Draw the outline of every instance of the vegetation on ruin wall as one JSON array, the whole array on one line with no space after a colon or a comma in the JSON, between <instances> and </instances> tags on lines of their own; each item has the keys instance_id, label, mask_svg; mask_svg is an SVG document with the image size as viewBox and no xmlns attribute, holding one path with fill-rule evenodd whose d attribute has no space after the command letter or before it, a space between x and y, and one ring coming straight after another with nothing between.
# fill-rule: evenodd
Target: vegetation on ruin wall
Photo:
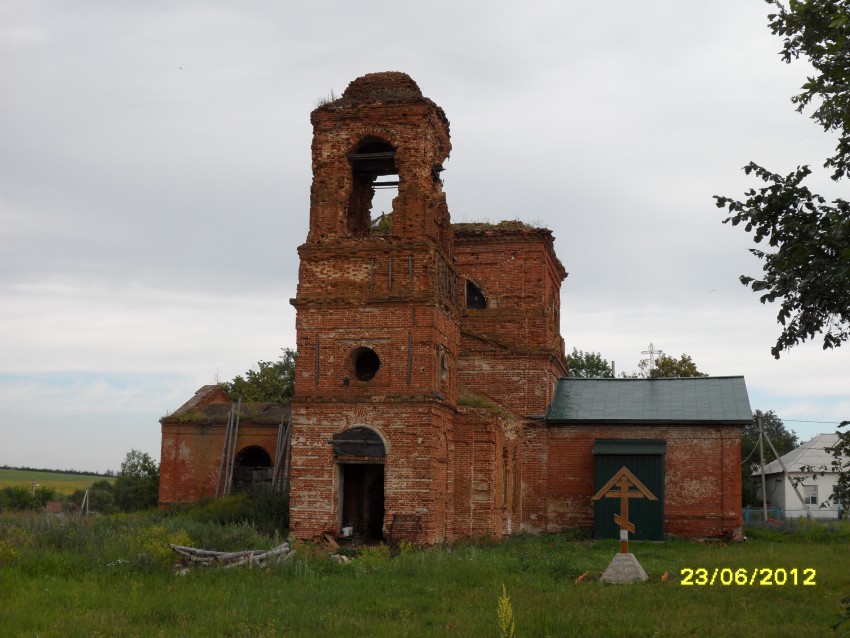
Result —
<instances>
[{"instance_id":1,"label":"vegetation on ruin wall","mask_svg":"<svg viewBox=\"0 0 850 638\"><path fill-rule=\"evenodd\" d=\"M498 606L503 584L511 603L517 636L742 636L759 627L765 636L846 636L850 621L833 630L845 612L840 601L850 585L847 566L850 523L803 525L789 535L780 529L748 530L749 541L738 544L676 542L632 544L632 548L650 575L650 582L628 586L604 585L597 578L617 550L616 541L597 542L569 535L512 538L501 543L465 543L453 548L418 550L406 547L394 558L385 547L364 550L349 563L337 564L323 548L296 542L296 557L267 570L195 570L183 576L174 574L168 542L218 549L270 548L280 541L245 523L220 524L151 512L143 514L58 519L40 515L0 515L0 636L82 636L499 636ZM817 572L815 587L681 586L678 570L685 568L815 568Z\"/></svg>"},{"instance_id":2,"label":"vegetation on ruin wall","mask_svg":"<svg viewBox=\"0 0 850 638\"><path fill-rule=\"evenodd\" d=\"M515 416L493 400L488 397L477 394L464 387L459 385L457 401L458 406L484 409L504 418L509 419L516 418Z\"/></svg>"},{"instance_id":3,"label":"vegetation on ruin wall","mask_svg":"<svg viewBox=\"0 0 850 638\"><path fill-rule=\"evenodd\" d=\"M480 221L464 222L457 222L452 224L452 227L455 232L468 232L494 230L509 231L534 231L543 229L539 224L530 224L518 219L513 220L503 220L495 223L484 220Z\"/></svg>"}]
</instances>

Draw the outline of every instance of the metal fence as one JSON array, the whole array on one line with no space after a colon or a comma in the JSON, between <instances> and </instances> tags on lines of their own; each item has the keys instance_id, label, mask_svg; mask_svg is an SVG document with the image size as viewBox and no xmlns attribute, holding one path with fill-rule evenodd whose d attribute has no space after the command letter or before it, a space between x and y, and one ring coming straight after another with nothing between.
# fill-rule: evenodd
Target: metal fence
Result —
<instances>
[{"instance_id":1,"label":"metal fence","mask_svg":"<svg viewBox=\"0 0 850 638\"><path fill-rule=\"evenodd\" d=\"M787 518L795 518L806 517L808 512L803 508L789 508L784 510L779 506L772 506L767 508L768 520L783 520ZM816 506L812 506L809 511L812 518L823 520L837 520L845 517L847 513L837 507L821 508ZM764 520L764 511L762 507L752 507L748 506L742 509L742 518L745 525L751 522L758 522Z\"/></svg>"},{"instance_id":2,"label":"metal fence","mask_svg":"<svg viewBox=\"0 0 850 638\"><path fill-rule=\"evenodd\" d=\"M761 506L757 508L748 506L746 508L742 508L742 518L745 525L753 521L764 521L764 510ZM777 506L767 507L767 515L769 520L784 520L784 513L781 507Z\"/></svg>"}]
</instances>

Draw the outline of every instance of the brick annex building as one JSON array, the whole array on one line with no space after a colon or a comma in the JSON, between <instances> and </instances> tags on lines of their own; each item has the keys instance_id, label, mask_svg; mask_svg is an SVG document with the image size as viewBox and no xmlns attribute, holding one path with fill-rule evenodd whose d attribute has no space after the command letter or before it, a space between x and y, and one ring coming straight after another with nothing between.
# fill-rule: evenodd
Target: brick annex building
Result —
<instances>
[{"instance_id":1,"label":"brick annex building","mask_svg":"<svg viewBox=\"0 0 850 638\"><path fill-rule=\"evenodd\" d=\"M521 531L552 532L570 528L594 529L597 536L613 536L613 498L591 503L591 496L625 464L658 498L657 502L631 502L638 538L733 536L741 527L740 441L742 428L752 417L742 377L637 380L568 378L560 327L560 287L567 275L554 250L552 232L520 223L452 224L440 176L451 149L447 116L406 74L388 71L354 79L340 98L313 110L312 186L308 237L300 249L299 283L295 299L297 340L296 386L291 405L245 404L234 452L235 481L268 480L271 466L280 465L282 422L290 421L291 532L306 539L350 527L361 536L433 543L473 536L503 536ZM215 495L231 399L215 386L206 386L171 416L162 418L161 505ZM377 219L371 209L375 188L398 188L390 215Z\"/></svg>"}]
</instances>

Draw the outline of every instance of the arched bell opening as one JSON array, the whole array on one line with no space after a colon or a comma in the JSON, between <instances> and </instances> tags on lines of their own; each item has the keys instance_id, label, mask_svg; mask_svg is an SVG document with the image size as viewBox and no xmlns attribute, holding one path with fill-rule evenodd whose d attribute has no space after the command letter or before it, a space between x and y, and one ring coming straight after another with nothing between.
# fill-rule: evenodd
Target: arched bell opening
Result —
<instances>
[{"instance_id":1,"label":"arched bell opening","mask_svg":"<svg viewBox=\"0 0 850 638\"><path fill-rule=\"evenodd\" d=\"M347 155L351 165L352 173L352 187L347 210L347 220L348 232L353 235L387 234L392 230L393 200L398 194L399 180L395 148L384 139L369 136L363 139L358 146L356 151Z\"/></svg>"}]
</instances>

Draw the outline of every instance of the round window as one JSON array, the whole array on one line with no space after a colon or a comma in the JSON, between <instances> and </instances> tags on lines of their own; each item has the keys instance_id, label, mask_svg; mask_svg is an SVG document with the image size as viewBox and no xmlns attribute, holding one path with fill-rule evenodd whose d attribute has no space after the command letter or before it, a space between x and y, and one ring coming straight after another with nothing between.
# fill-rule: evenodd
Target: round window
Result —
<instances>
[{"instance_id":1,"label":"round window","mask_svg":"<svg viewBox=\"0 0 850 638\"><path fill-rule=\"evenodd\" d=\"M367 347L361 347L354 351L352 358L355 377L361 381L369 381L374 377L380 367L380 360L375 351Z\"/></svg>"}]
</instances>

